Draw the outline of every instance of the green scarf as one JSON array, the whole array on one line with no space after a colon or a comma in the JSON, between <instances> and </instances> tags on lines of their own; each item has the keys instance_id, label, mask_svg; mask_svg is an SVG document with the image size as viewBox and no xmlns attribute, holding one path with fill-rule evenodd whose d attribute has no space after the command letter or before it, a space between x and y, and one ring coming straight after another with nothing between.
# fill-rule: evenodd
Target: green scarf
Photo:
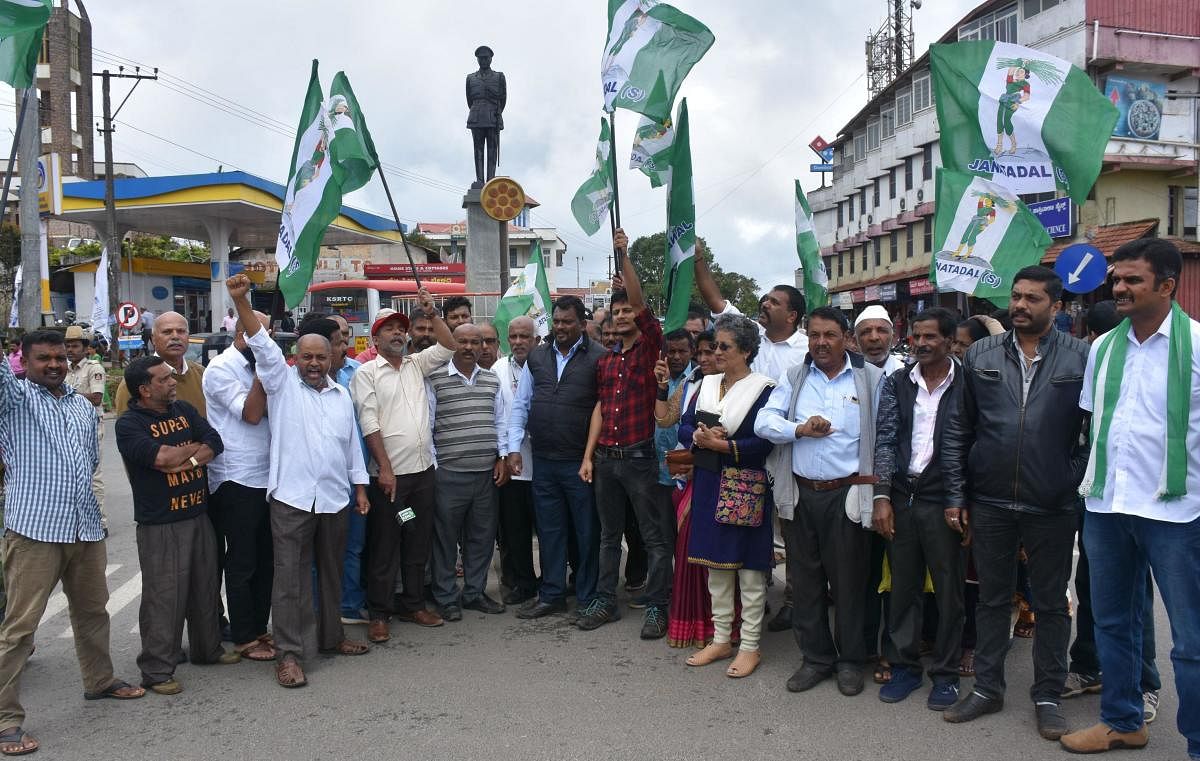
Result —
<instances>
[{"instance_id":1,"label":"green scarf","mask_svg":"<svg viewBox=\"0 0 1200 761\"><path fill-rule=\"evenodd\" d=\"M1172 302L1167 375L1167 402L1165 456L1156 497L1161 502L1186 496L1187 468L1187 435L1190 413L1192 358L1192 336L1190 319L1177 302ZM1127 317L1113 330L1100 339L1093 371L1093 417L1091 431L1091 448L1087 469L1078 493L1086 497L1103 498L1108 467L1108 438L1114 412L1121 390L1131 323Z\"/></svg>"}]
</instances>

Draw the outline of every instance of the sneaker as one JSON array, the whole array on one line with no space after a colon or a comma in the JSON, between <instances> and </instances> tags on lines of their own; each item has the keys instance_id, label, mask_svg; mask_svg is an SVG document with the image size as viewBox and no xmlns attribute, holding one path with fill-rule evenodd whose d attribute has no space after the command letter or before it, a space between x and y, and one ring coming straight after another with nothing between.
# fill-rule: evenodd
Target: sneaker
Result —
<instances>
[{"instance_id":1,"label":"sneaker","mask_svg":"<svg viewBox=\"0 0 1200 761\"><path fill-rule=\"evenodd\" d=\"M341 612L340 621L343 625L349 625L368 624L370 620L366 610L361 609L356 611L352 610L344 610Z\"/></svg>"},{"instance_id":2,"label":"sneaker","mask_svg":"<svg viewBox=\"0 0 1200 761\"><path fill-rule=\"evenodd\" d=\"M934 684L927 701L927 708L936 711L943 711L951 707L958 701L959 695L959 688L957 682L943 682Z\"/></svg>"},{"instance_id":3,"label":"sneaker","mask_svg":"<svg viewBox=\"0 0 1200 761\"><path fill-rule=\"evenodd\" d=\"M582 630L593 630L603 625L620 619L620 613L616 605L599 598L594 598L580 614L575 625Z\"/></svg>"},{"instance_id":4,"label":"sneaker","mask_svg":"<svg viewBox=\"0 0 1200 761\"><path fill-rule=\"evenodd\" d=\"M1159 701L1158 691L1150 690L1143 693L1144 712L1144 722L1147 724L1151 723L1156 719Z\"/></svg>"},{"instance_id":5,"label":"sneaker","mask_svg":"<svg viewBox=\"0 0 1200 761\"><path fill-rule=\"evenodd\" d=\"M647 606L645 614L644 623L640 635L641 639L648 640L659 639L665 636L667 629L668 619L666 611L662 606Z\"/></svg>"},{"instance_id":6,"label":"sneaker","mask_svg":"<svg viewBox=\"0 0 1200 761\"><path fill-rule=\"evenodd\" d=\"M879 699L886 703L897 703L903 701L923 683L922 675L905 668L895 668L891 680L880 688Z\"/></svg>"},{"instance_id":7,"label":"sneaker","mask_svg":"<svg viewBox=\"0 0 1200 761\"><path fill-rule=\"evenodd\" d=\"M1099 693L1102 688L1102 680L1100 674L1086 674L1074 672L1068 672L1060 697L1065 698L1075 697L1087 693Z\"/></svg>"},{"instance_id":8,"label":"sneaker","mask_svg":"<svg viewBox=\"0 0 1200 761\"><path fill-rule=\"evenodd\" d=\"M631 609L646 609L649 603L648 595L642 594L636 596L629 600L628 605Z\"/></svg>"}]
</instances>

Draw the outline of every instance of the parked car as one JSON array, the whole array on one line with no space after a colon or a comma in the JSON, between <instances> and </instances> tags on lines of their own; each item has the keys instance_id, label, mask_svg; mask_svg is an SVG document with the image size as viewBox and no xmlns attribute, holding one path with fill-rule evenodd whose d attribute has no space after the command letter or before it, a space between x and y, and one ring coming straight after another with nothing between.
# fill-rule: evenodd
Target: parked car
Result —
<instances>
[{"instance_id":1,"label":"parked car","mask_svg":"<svg viewBox=\"0 0 1200 761\"><path fill-rule=\"evenodd\" d=\"M233 334L224 331L214 333L194 333L189 336L189 343L184 358L195 362L199 362L206 368L212 359L231 345L233 341ZM298 337L296 333L276 332L272 337L286 355L289 355Z\"/></svg>"}]
</instances>

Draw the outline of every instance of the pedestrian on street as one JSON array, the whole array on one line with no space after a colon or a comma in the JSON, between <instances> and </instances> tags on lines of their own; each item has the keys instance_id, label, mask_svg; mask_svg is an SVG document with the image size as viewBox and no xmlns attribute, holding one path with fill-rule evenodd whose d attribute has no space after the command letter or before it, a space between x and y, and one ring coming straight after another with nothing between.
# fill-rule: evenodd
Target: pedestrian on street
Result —
<instances>
[{"instance_id":1,"label":"pedestrian on street","mask_svg":"<svg viewBox=\"0 0 1200 761\"><path fill-rule=\"evenodd\" d=\"M101 362L88 356L89 344L87 337L81 327L73 325L66 328L64 338L68 364L66 382L93 405L97 416L98 456L102 451L104 437L103 414L103 402L107 381L107 372ZM93 475L93 490L100 508L104 530L108 530L107 516L104 507L104 499L105 493L102 469L99 461Z\"/></svg>"},{"instance_id":2,"label":"pedestrian on street","mask_svg":"<svg viewBox=\"0 0 1200 761\"><path fill-rule=\"evenodd\" d=\"M805 662L786 683L793 693L809 690L836 672L839 691L850 697L863 691L863 672L867 654L863 636L866 598L868 534L872 513L872 491L858 487L873 484L877 401L882 370L845 348L851 331L844 313L831 307L821 307L809 314L810 359L788 371L757 418L754 432L773 442L792 467L787 479L775 479L775 500L795 499L793 519L783 525L790 535L787 559L793 582L793 630ZM832 596L836 614L834 633L831 637L826 600L827 589Z\"/></svg>"},{"instance_id":3,"label":"pedestrian on street","mask_svg":"<svg viewBox=\"0 0 1200 761\"><path fill-rule=\"evenodd\" d=\"M218 606L220 585L215 534L207 513L209 493L206 464L223 451L222 438L192 406L175 398L176 379L163 357L153 356L134 359L123 373L132 396L128 410L116 421L115 436L132 487L139 563L143 578L138 627L143 649L137 658L144 686L163 696L178 694L183 688L174 676L186 621L189 653L192 664L237 663L241 656L222 650Z\"/></svg>"},{"instance_id":4,"label":"pedestrian on street","mask_svg":"<svg viewBox=\"0 0 1200 761\"><path fill-rule=\"evenodd\" d=\"M51 593L61 582L73 625L77 653L86 699L136 699L146 692L114 677L109 646L110 621L107 609L106 554L101 514L92 489L92 477L99 460L96 415L92 404L66 384L67 360L61 332L40 329L26 334L21 342L28 378L16 379L9 364L0 362L0 449L5 475L4 539L1 547L7 604L0 630L0 752L11 755L35 752L40 743L22 728L26 715L19 698L20 680L34 645L34 637Z\"/></svg>"},{"instance_id":5,"label":"pedestrian on street","mask_svg":"<svg viewBox=\"0 0 1200 761\"><path fill-rule=\"evenodd\" d=\"M1019 548L1025 547L1037 624L1033 647L1035 679L1030 692L1040 736L1055 741L1068 731L1059 703L1065 680L1071 628L1066 595L1078 518L1077 489L1087 458L1087 446L1080 443L1085 415L1070 403L1081 389L1088 344L1052 328L1062 290L1062 280L1050 269L1034 265L1018 271L1014 277L1009 312L1014 329L973 343L962 362L964 383L959 404L951 412L943 439L942 466L946 486L945 519L955 531L969 532L980 586L977 613L976 679L973 690L942 715L947 722L967 722L1002 709L1005 690L1004 663L1011 644L1011 613Z\"/></svg>"},{"instance_id":6,"label":"pedestrian on street","mask_svg":"<svg viewBox=\"0 0 1200 761\"><path fill-rule=\"evenodd\" d=\"M1176 720L1191 759L1200 759L1200 587L1195 562L1200 550L1200 324L1190 318L1174 298L1184 262L1178 248L1170 242L1149 237L1122 246L1113 254L1113 295L1122 323L1091 345L1079 406L1091 415L1091 450L1080 492L1086 499L1085 542L1088 546L1093 617L1103 676L1099 724L1063 737L1060 744L1068 751L1086 753L1145 746L1148 741L1142 696L1143 617L1150 614L1142 603L1147 578L1152 570L1171 624L1176 688L1179 702Z\"/></svg>"},{"instance_id":7,"label":"pedestrian on street","mask_svg":"<svg viewBox=\"0 0 1200 761\"><path fill-rule=\"evenodd\" d=\"M277 654L276 678L281 687L294 688L308 684L300 661L315 656L315 651L352 656L367 653L367 644L346 638L340 618L341 588L347 521L345 512L352 487L355 493L355 508L365 514L370 508L365 489L368 480L354 422L354 408L348 392L329 378L333 349L329 340L318 334L305 335L297 341L295 367L289 367L280 347L269 337L252 310L248 297L251 282L243 273L230 278L225 282L255 359L255 371L266 392L271 441L268 492L274 561L271 615L274 647ZM314 606L314 586L318 586L319 606ZM315 585L312 572L315 560L317 574Z\"/></svg>"},{"instance_id":8,"label":"pedestrian on street","mask_svg":"<svg viewBox=\"0 0 1200 761\"><path fill-rule=\"evenodd\" d=\"M147 354L153 353L164 358L177 376L177 398L195 407L202 417L207 415L202 383L204 368L202 364L188 360L185 356L189 341L188 321L177 312L170 311L153 318L150 335L151 343L147 345ZM117 416L122 415L129 406L130 393L123 379L115 394L114 406Z\"/></svg>"}]
</instances>

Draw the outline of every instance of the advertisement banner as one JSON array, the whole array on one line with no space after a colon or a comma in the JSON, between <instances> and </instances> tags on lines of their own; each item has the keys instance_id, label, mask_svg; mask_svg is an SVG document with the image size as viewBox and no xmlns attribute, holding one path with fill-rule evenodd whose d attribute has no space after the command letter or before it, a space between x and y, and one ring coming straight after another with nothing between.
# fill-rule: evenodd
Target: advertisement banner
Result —
<instances>
[{"instance_id":1,"label":"advertisement banner","mask_svg":"<svg viewBox=\"0 0 1200 761\"><path fill-rule=\"evenodd\" d=\"M1106 80L1105 94L1118 110L1119 114L1117 122L1112 132L1113 136L1152 140L1159 139L1167 87L1165 84L1134 79L1122 76L1108 76Z\"/></svg>"}]
</instances>

